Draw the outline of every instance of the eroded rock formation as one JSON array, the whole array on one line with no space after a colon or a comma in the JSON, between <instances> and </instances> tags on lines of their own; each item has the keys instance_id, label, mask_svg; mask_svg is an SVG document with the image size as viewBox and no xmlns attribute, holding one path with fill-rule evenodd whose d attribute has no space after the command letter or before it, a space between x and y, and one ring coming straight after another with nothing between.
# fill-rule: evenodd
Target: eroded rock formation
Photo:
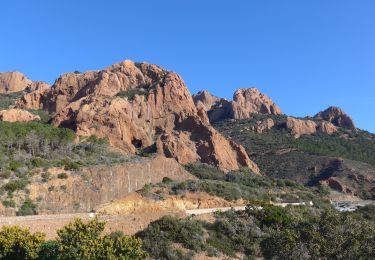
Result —
<instances>
[{"instance_id":1,"label":"eroded rock formation","mask_svg":"<svg viewBox=\"0 0 375 260\"><path fill-rule=\"evenodd\" d=\"M41 87L26 95L17 102L17 107L28 108L42 108L53 114L53 123L57 126L68 127L74 129L80 137L94 135L104 138L108 138L110 143L126 152L134 154L142 150L155 150L184 164L194 162L198 160L218 166L223 171L237 170L241 167L249 167L255 172L259 173L258 167L250 160L242 147L226 139L211 126L201 109L197 109L185 84L178 74L168 71L158 66L144 63L135 63L131 61L124 61L100 71L91 71L83 73L68 73L61 76L51 88Z\"/></svg>"},{"instance_id":2,"label":"eroded rock formation","mask_svg":"<svg viewBox=\"0 0 375 260\"><path fill-rule=\"evenodd\" d=\"M251 118L253 113L264 114L279 115L283 113L278 106L267 96L261 93L257 89L253 88L249 88L247 89L239 89L235 92L233 97L233 101L228 101L225 99L216 97L212 95L207 91L202 91L193 96L194 101L197 106L203 106L206 110L210 121L214 122L228 118L235 119L246 119Z\"/></svg>"},{"instance_id":3,"label":"eroded rock formation","mask_svg":"<svg viewBox=\"0 0 375 260\"><path fill-rule=\"evenodd\" d=\"M7 72L3 73L0 73L0 93L10 93L22 91L31 85L32 81L27 78L26 76L19 72Z\"/></svg>"},{"instance_id":4,"label":"eroded rock formation","mask_svg":"<svg viewBox=\"0 0 375 260\"><path fill-rule=\"evenodd\" d=\"M289 117L288 117L286 122L286 126L294 137L297 138L301 137L303 135L307 135L314 134L318 132L325 134L331 135L336 132L337 132L337 128L332 123L324 121L317 122L310 120L304 119L306 120Z\"/></svg>"},{"instance_id":5,"label":"eroded rock formation","mask_svg":"<svg viewBox=\"0 0 375 260\"><path fill-rule=\"evenodd\" d=\"M314 116L314 118L320 120L324 120L330 122L336 126L352 130L356 130L356 127L351 117L346 114L342 109L337 107L331 106L325 110L320 112Z\"/></svg>"},{"instance_id":6,"label":"eroded rock formation","mask_svg":"<svg viewBox=\"0 0 375 260\"><path fill-rule=\"evenodd\" d=\"M40 117L37 115L35 115L27 111L19 109L9 109L5 110L1 110L0 113L0 121L15 122L24 122L40 120Z\"/></svg>"},{"instance_id":7,"label":"eroded rock formation","mask_svg":"<svg viewBox=\"0 0 375 260\"><path fill-rule=\"evenodd\" d=\"M267 96L261 93L255 88L249 88L247 89L238 89L234 94L233 102L231 104L231 111L233 119L243 119L250 118L253 113L267 114L278 115L283 113L278 106Z\"/></svg>"}]
</instances>

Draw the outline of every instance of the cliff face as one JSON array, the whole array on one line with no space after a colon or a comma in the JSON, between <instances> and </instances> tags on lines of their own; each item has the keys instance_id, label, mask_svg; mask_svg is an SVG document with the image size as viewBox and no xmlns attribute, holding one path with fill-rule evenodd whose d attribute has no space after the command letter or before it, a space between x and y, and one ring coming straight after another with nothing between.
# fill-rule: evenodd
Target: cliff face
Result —
<instances>
[{"instance_id":1,"label":"cliff face","mask_svg":"<svg viewBox=\"0 0 375 260\"><path fill-rule=\"evenodd\" d=\"M39 197L38 210L39 214L69 213L74 212L88 212L95 208L96 206L111 202L113 200L122 198L127 194L143 188L144 184L161 182L164 176L179 181L195 178L184 170L175 160L162 157L157 157L152 159L144 159L141 161L111 166L98 166L83 169L80 174L71 174L68 179L61 179L55 178L45 183L36 182L28 186L30 193L30 198L36 201Z\"/></svg>"},{"instance_id":2,"label":"cliff face","mask_svg":"<svg viewBox=\"0 0 375 260\"><path fill-rule=\"evenodd\" d=\"M22 91L32 83L33 82L26 77L26 76L19 72L7 72L3 73L0 73L0 93L10 93Z\"/></svg>"},{"instance_id":3,"label":"cliff face","mask_svg":"<svg viewBox=\"0 0 375 260\"><path fill-rule=\"evenodd\" d=\"M237 170L241 167L249 167L255 172L259 172L257 166L250 160L242 147L226 139L221 135L209 124L206 114L196 107L190 94L185 84L179 75L155 65L125 61L100 71L93 71L82 73L71 73L65 74L58 78L51 88L39 87L19 100L16 107L25 108L40 108L48 111L53 114L53 123L57 126L73 128L80 136L94 135L104 138L108 138L112 145L119 148L128 153L134 154L141 150L155 150L159 153L174 158L182 164L191 163L198 160L218 166L223 171Z\"/></svg>"}]
</instances>

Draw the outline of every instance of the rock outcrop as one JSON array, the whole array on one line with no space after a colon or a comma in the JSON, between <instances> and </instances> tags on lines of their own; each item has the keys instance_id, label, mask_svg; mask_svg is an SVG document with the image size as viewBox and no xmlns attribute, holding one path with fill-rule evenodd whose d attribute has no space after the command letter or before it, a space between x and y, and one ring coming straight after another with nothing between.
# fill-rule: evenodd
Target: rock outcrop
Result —
<instances>
[{"instance_id":1,"label":"rock outcrop","mask_svg":"<svg viewBox=\"0 0 375 260\"><path fill-rule=\"evenodd\" d=\"M45 104L47 100L42 100L48 98L47 93L51 90L51 86L46 83L38 81L36 81L31 84L29 88L30 93L27 93L18 100L16 102L16 107L24 109L26 108L28 109L39 110L44 109L43 103L44 104Z\"/></svg>"},{"instance_id":2,"label":"rock outcrop","mask_svg":"<svg viewBox=\"0 0 375 260\"><path fill-rule=\"evenodd\" d=\"M321 121L318 123L318 127L317 130L322 133L326 134L331 135L337 132L338 130L336 126L329 122L325 121Z\"/></svg>"},{"instance_id":3,"label":"rock outcrop","mask_svg":"<svg viewBox=\"0 0 375 260\"><path fill-rule=\"evenodd\" d=\"M214 106L216 106L218 102L222 99L213 95L209 92L205 90L204 91L200 91L196 94L192 95L193 100L196 105L200 104L201 102L205 109L207 111L211 110Z\"/></svg>"},{"instance_id":4,"label":"rock outcrop","mask_svg":"<svg viewBox=\"0 0 375 260\"><path fill-rule=\"evenodd\" d=\"M325 134L331 135L336 132L337 132L337 128L332 123L324 121L317 122L310 120L305 119L305 120L293 118L294 117L288 117L286 123L286 128L290 130L291 134L296 138L298 138L302 136L303 135L309 135L314 134L318 132Z\"/></svg>"},{"instance_id":5,"label":"rock outcrop","mask_svg":"<svg viewBox=\"0 0 375 260\"><path fill-rule=\"evenodd\" d=\"M35 121L40 120L40 117L37 115L35 115L27 111L19 109L8 109L6 110L1 110L0 113L0 121L15 122L22 122Z\"/></svg>"},{"instance_id":6,"label":"rock outcrop","mask_svg":"<svg viewBox=\"0 0 375 260\"><path fill-rule=\"evenodd\" d=\"M245 119L250 118L252 113L266 114L279 115L283 113L278 106L267 96L261 93L255 88L249 88L247 89L238 89L234 94L233 102L231 104L231 110L232 118L237 119Z\"/></svg>"},{"instance_id":7,"label":"rock outcrop","mask_svg":"<svg viewBox=\"0 0 375 260\"><path fill-rule=\"evenodd\" d=\"M3 73L0 73L0 93L10 93L22 91L32 84L32 81L27 78L26 76L19 72L7 72Z\"/></svg>"},{"instance_id":8,"label":"rock outcrop","mask_svg":"<svg viewBox=\"0 0 375 260\"><path fill-rule=\"evenodd\" d=\"M260 134L265 132L271 129L275 126L275 123L273 119L269 118L266 119L258 121L257 122L255 126L253 126L251 130L256 132Z\"/></svg>"},{"instance_id":9,"label":"rock outcrop","mask_svg":"<svg viewBox=\"0 0 375 260\"><path fill-rule=\"evenodd\" d=\"M251 118L253 113L264 114L279 115L283 113L278 106L267 96L261 93L257 89L253 88L249 88L247 89L239 89L235 92L233 97L233 101L228 101L225 99L216 97L212 95L207 91L202 91L193 96L194 101L197 106L203 106L206 110L210 121L214 122L229 118L234 119L246 119Z\"/></svg>"},{"instance_id":10,"label":"rock outcrop","mask_svg":"<svg viewBox=\"0 0 375 260\"><path fill-rule=\"evenodd\" d=\"M80 136L95 135L102 138L107 138L112 145L119 148L128 153L134 154L142 150L154 150L169 157L173 157L182 164L192 163L198 160L218 166L223 171L237 170L241 167L249 167L255 172L259 173L257 166L250 160L242 147L226 139L213 128L202 113L202 109L197 109L187 88L179 75L155 65L126 61L111 66L101 71L91 71L83 73L68 73L61 76L50 89L42 87L26 95L16 103L18 107L27 108L42 108L53 114L53 123L57 126L73 128Z\"/></svg>"},{"instance_id":11,"label":"rock outcrop","mask_svg":"<svg viewBox=\"0 0 375 260\"><path fill-rule=\"evenodd\" d=\"M351 117L346 114L342 109L337 107L331 106L325 110L320 112L314 116L315 119L322 120L330 122L336 126L352 130L356 130L356 127Z\"/></svg>"},{"instance_id":12,"label":"rock outcrop","mask_svg":"<svg viewBox=\"0 0 375 260\"><path fill-rule=\"evenodd\" d=\"M309 120L303 120L290 117L287 118L286 126L291 132L292 135L296 138L298 138L303 135L308 135L316 133L317 128L317 124L313 121Z\"/></svg>"}]
</instances>

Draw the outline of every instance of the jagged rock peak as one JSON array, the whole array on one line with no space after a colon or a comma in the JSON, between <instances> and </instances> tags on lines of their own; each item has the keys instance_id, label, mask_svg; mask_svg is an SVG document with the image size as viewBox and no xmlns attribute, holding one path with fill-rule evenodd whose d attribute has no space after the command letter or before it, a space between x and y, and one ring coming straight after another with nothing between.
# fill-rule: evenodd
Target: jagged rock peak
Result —
<instances>
[{"instance_id":1,"label":"jagged rock peak","mask_svg":"<svg viewBox=\"0 0 375 260\"><path fill-rule=\"evenodd\" d=\"M199 102L201 102L204 106L206 110L207 111L213 108L219 101L220 103L221 98L218 97L213 95L209 92L205 90L201 91L200 91L192 96L193 98L194 103L195 103L197 107Z\"/></svg>"},{"instance_id":2,"label":"jagged rock peak","mask_svg":"<svg viewBox=\"0 0 375 260\"><path fill-rule=\"evenodd\" d=\"M25 75L19 72L15 71L11 72L8 72L0 73L0 93L10 93L22 91L32 84L32 81L28 79Z\"/></svg>"},{"instance_id":3,"label":"jagged rock peak","mask_svg":"<svg viewBox=\"0 0 375 260\"><path fill-rule=\"evenodd\" d=\"M333 106L331 106L325 110L320 112L314 116L315 119L322 120L330 122L334 125L340 127L352 130L356 130L356 127L351 117L344 112L341 108Z\"/></svg>"},{"instance_id":4,"label":"jagged rock peak","mask_svg":"<svg viewBox=\"0 0 375 260\"><path fill-rule=\"evenodd\" d=\"M262 93L256 88L243 88L239 89L234 93L233 102L235 105L233 106L234 118L237 119L249 118L252 113L268 114L277 115L282 114L281 109L272 101L270 97Z\"/></svg>"}]
</instances>

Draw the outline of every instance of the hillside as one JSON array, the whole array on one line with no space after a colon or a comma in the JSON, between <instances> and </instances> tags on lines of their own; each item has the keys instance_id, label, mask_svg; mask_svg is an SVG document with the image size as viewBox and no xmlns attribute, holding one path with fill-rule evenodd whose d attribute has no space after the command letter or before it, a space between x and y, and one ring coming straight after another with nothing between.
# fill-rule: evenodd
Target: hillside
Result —
<instances>
[{"instance_id":1,"label":"hillside","mask_svg":"<svg viewBox=\"0 0 375 260\"><path fill-rule=\"evenodd\" d=\"M270 177L289 179L310 185L327 185L335 190L360 197L364 199L374 199L375 193L374 185L375 175L375 135L361 130L352 131L341 127L333 134L320 133L306 134L296 138L287 126L287 116L280 116L253 114L252 118L241 120L224 120L214 124L215 128L229 138L243 145L252 159L257 163L263 173ZM274 122L274 126L261 132L257 131L258 123L271 118ZM319 121L313 118L299 119L305 121Z\"/></svg>"}]
</instances>

